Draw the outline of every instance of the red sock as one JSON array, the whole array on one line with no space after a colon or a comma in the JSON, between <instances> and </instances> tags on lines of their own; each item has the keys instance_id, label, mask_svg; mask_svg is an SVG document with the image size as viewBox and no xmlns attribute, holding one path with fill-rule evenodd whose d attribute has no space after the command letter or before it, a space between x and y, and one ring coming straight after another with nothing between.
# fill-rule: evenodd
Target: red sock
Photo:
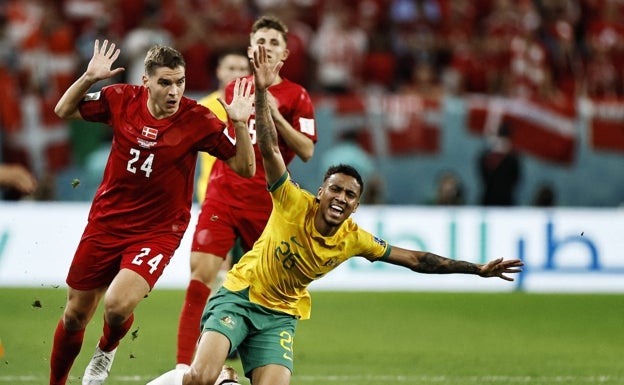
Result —
<instances>
[{"instance_id":1,"label":"red sock","mask_svg":"<svg viewBox=\"0 0 624 385\"><path fill-rule=\"evenodd\" d=\"M101 350L105 352L109 352L116 348L119 344L121 339L125 336L131 327L134 319L134 314L131 314L129 318L125 322L118 326L114 327L108 324L105 316L104 319L103 334L100 340L98 345Z\"/></svg>"},{"instance_id":2,"label":"red sock","mask_svg":"<svg viewBox=\"0 0 624 385\"><path fill-rule=\"evenodd\" d=\"M191 280L188 286L179 321L177 352L177 363L190 365L200 333L200 324L203 311L211 291L204 283L198 280Z\"/></svg>"},{"instance_id":3,"label":"red sock","mask_svg":"<svg viewBox=\"0 0 624 385\"><path fill-rule=\"evenodd\" d=\"M85 329L74 331L67 331L64 327L62 319L58 324L54 334L54 339L50 362L50 385L63 385L66 383L69 373L74 361L81 349L85 333Z\"/></svg>"}]
</instances>

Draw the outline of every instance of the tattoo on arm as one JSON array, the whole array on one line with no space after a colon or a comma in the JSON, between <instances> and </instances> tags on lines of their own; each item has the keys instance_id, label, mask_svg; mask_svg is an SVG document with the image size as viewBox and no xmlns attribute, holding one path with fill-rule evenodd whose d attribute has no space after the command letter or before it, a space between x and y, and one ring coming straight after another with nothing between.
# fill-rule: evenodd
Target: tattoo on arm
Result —
<instances>
[{"instance_id":1,"label":"tattoo on arm","mask_svg":"<svg viewBox=\"0 0 624 385\"><path fill-rule=\"evenodd\" d=\"M277 143L277 131L270 125L273 125L266 96L266 90L260 91L256 90L255 104L256 114L256 124L260 129L257 130L258 142L264 144L264 146L259 146L261 150L269 148L274 144Z\"/></svg>"},{"instance_id":2,"label":"tattoo on arm","mask_svg":"<svg viewBox=\"0 0 624 385\"><path fill-rule=\"evenodd\" d=\"M468 274L479 274L480 268L476 265L472 263L464 261L459 261L443 257L427 252L420 258L419 258L417 263L413 270L423 273L439 274L463 273Z\"/></svg>"}]
</instances>

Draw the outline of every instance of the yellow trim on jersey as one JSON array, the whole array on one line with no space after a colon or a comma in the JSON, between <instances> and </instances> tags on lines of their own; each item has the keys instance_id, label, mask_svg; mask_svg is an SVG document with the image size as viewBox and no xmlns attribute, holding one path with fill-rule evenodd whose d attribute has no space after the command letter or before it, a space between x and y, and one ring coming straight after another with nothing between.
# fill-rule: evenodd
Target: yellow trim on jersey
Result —
<instances>
[{"instance_id":1,"label":"yellow trim on jersey","mask_svg":"<svg viewBox=\"0 0 624 385\"><path fill-rule=\"evenodd\" d=\"M387 257L391 248L388 244L362 229L350 218L341 225L335 235L326 237L320 234L314 226L314 217L319 207L316 197L302 189L291 180L286 172L283 177L269 188L273 202L273 210L264 231L254 246L228 273L224 286L231 291L238 291L249 287L249 297L251 302L304 319L310 318L311 306L310 295L307 288L311 282L322 277L345 261L353 256L362 256L372 262Z\"/></svg>"}]
</instances>

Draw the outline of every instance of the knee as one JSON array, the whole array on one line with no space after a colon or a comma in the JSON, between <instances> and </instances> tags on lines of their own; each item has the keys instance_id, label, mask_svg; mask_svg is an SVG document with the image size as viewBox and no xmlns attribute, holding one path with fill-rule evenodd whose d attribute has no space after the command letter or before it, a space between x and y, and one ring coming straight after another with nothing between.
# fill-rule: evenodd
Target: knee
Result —
<instances>
[{"instance_id":1,"label":"knee","mask_svg":"<svg viewBox=\"0 0 624 385\"><path fill-rule=\"evenodd\" d=\"M63 319L62 319L65 330L72 330L72 331L85 329L90 319L90 313L81 309L74 309L67 307L63 314Z\"/></svg>"},{"instance_id":2,"label":"knee","mask_svg":"<svg viewBox=\"0 0 624 385\"><path fill-rule=\"evenodd\" d=\"M223 259L215 255L207 253L192 253L191 258L191 279L201 281L206 285L210 285L217 275L220 269Z\"/></svg>"},{"instance_id":3,"label":"knee","mask_svg":"<svg viewBox=\"0 0 624 385\"><path fill-rule=\"evenodd\" d=\"M104 305L104 311L105 317L109 325L120 325L125 322L128 318L134 311L134 306L129 302L114 298L106 298Z\"/></svg>"},{"instance_id":4,"label":"knee","mask_svg":"<svg viewBox=\"0 0 624 385\"><path fill-rule=\"evenodd\" d=\"M203 370L199 370L195 367L191 366L189 370L187 371L186 375L189 385L213 385L217 379L218 373L214 373L208 368L204 368Z\"/></svg>"}]
</instances>

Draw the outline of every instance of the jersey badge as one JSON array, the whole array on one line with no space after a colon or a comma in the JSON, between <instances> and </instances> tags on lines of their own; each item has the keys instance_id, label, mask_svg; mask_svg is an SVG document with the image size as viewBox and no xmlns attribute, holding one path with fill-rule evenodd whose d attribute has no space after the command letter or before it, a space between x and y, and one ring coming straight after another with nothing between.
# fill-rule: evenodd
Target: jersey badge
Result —
<instances>
[{"instance_id":1,"label":"jersey badge","mask_svg":"<svg viewBox=\"0 0 624 385\"><path fill-rule=\"evenodd\" d=\"M99 100L100 98L101 93L100 91L96 91L98 92L90 93L86 94L83 99L85 101L90 101Z\"/></svg>"},{"instance_id":2,"label":"jersey badge","mask_svg":"<svg viewBox=\"0 0 624 385\"><path fill-rule=\"evenodd\" d=\"M377 237L374 237L374 241L380 245L385 247L386 245L386 241L383 240Z\"/></svg>"},{"instance_id":3,"label":"jersey badge","mask_svg":"<svg viewBox=\"0 0 624 385\"><path fill-rule=\"evenodd\" d=\"M223 326L233 330L236 325L236 323L233 318L232 318L229 316L225 316L218 320Z\"/></svg>"},{"instance_id":4,"label":"jersey badge","mask_svg":"<svg viewBox=\"0 0 624 385\"><path fill-rule=\"evenodd\" d=\"M143 136L149 139L155 140L157 139L158 131L157 129L151 127L145 126L144 126L142 130L142 136Z\"/></svg>"}]
</instances>

